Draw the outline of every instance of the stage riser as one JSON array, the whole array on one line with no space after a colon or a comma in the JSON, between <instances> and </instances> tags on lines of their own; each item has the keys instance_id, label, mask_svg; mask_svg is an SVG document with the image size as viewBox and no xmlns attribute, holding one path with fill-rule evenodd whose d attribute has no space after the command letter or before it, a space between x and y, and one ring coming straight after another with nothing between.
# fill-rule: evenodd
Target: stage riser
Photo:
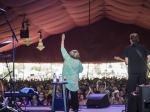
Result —
<instances>
[{"instance_id":1,"label":"stage riser","mask_svg":"<svg viewBox=\"0 0 150 112\"><path fill-rule=\"evenodd\" d=\"M31 110L27 109L29 110L24 111L26 110L23 111L26 112L55 112L57 111L48 110L43 110L45 109L41 110L34 109L33 111L33 109ZM60 110L59 112L61 112Z\"/></svg>"}]
</instances>

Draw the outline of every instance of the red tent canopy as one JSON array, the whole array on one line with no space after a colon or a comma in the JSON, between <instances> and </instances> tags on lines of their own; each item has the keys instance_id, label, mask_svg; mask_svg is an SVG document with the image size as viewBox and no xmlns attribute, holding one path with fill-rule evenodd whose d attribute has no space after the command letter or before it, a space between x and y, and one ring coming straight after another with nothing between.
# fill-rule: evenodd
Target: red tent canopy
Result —
<instances>
[{"instance_id":1,"label":"red tent canopy","mask_svg":"<svg viewBox=\"0 0 150 112\"><path fill-rule=\"evenodd\" d=\"M150 49L149 41L150 33L150 0L135 0L137 1L129 0L90 0L90 4L88 0L12 0L14 1L6 0L0 0L0 8L6 9L6 14L13 29L18 39L18 43L15 42L16 50L16 62L62 62L63 60L60 52L60 48L61 34L64 32L66 36L65 46L68 52L73 49L79 50L81 57L81 62L109 62L116 61L112 58L116 55L122 56L122 53L125 47L130 44L129 41L129 34L135 32L139 34L140 38L140 44L143 44ZM12 39L12 34L5 20L3 13L0 13L0 43ZM25 16L25 22L30 24L29 29L30 40L34 43L29 46L25 45L24 39L20 39L20 36L19 36L22 25L24 14ZM40 51L36 48L38 44L39 36L38 31L42 31L43 43L46 49ZM0 48L0 52L7 51L7 53L12 53L12 43ZM89 5L90 7L90 17L89 14ZM89 25L89 16L90 18L90 25ZM1 61L4 59L0 59Z\"/></svg>"}]
</instances>

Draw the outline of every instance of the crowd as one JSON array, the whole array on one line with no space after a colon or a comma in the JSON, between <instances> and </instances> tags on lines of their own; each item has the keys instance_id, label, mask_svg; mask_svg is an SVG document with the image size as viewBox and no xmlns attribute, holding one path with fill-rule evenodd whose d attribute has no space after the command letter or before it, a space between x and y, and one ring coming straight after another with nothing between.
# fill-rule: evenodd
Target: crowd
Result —
<instances>
[{"instance_id":1,"label":"crowd","mask_svg":"<svg viewBox=\"0 0 150 112\"><path fill-rule=\"evenodd\" d=\"M93 93L98 94L107 94L110 104L124 104L125 102L126 93L127 85L127 79L121 78L123 79L118 79L115 77L111 78L101 78L103 79L96 78L92 80L87 79L83 79L79 80L78 98L79 104L80 105L86 105L87 100L89 95ZM52 97L53 87L52 80L46 80L42 81L36 80L17 80L17 81L13 83L15 88L12 90L19 91L24 88L34 88L34 89L36 92L36 94L34 94L29 98L22 97L20 100L20 98L16 98L16 100L19 104L22 99L25 99L23 104L22 105L30 106L47 105L51 105L52 101ZM60 85L57 85L57 89L56 92L57 98L61 98L62 96L62 89ZM5 88L5 91L10 91L10 85L9 81L5 80L4 79L3 84ZM148 79L147 82L148 85L150 85L150 79Z\"/></svg>"}]
</instances>

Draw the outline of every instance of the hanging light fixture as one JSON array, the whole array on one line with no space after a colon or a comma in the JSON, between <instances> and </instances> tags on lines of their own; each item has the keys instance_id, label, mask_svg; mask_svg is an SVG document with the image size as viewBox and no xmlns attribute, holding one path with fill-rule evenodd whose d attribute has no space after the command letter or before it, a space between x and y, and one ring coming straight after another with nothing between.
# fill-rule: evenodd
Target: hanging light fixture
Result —
<instances>
[{"instance_id":1,"label":"hanging light fixture","mask_svg":"<svg viewBox=\"0 0 150 112\"><path fill-rule=\"evenodd\" d=\"M40 37L38 45L39 46L35 47L41 51L46 47L44 45L43 47L42 36L42 32L41 31L37 32L40 34Z\"/></svg>"},{"instance_id":2,"label":"hanging light fixture","mask_svg":"<svg viewBox=\"0 0 150 112\"><path fill-rule=\"evenodd\" d=\"M27 19L25 23L25 17L26 15L25 14L21 16L23 16L23 22L22 22L22 27L20 31L20 37L22 39L22 38L29 38L29 26L31 25L27 22ZM25 24L26 24L26 27L25 27ZM26 29L25 29L26 28Z\"/></svg>"},{"instance_id":3,"label":"hanging light fixture","mask_svg":"<svg viewBox=\"0 0 150 112\"><path fill-rule=\"evenodd\" d=\"M32 45L32 40L31 42L30 38L26 38L24 42L28 47L31 43Z\"/></svg>"}]
</instances>

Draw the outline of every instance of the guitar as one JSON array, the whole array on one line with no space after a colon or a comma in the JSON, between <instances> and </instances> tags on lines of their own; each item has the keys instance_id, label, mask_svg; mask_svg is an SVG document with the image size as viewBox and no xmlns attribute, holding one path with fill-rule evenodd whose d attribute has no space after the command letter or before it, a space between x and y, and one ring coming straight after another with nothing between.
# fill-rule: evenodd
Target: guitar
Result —
<instances>
[{"instance_id":1,"label":"guitar","mask_svg":"<svg viewBox=\"0 0 150 112\"><path fill-rule=\"evenodd\" d=\"M150 72L149 69L150 71L150 65L148 63L147 65L147 70L146 74L147 78ZM114 59L124 62L126 61L118 56L114 56Z\"/></svg>"},{"instance_id":2,"label":"guitar","mask_svg":"<svg viewBox=\"0 0 150 112\"><path fill-rule=\"evenodd\" d=\"M125 60L117 56L114 56L114 59L120 61L125 62Z\"/></svg>"}]
</instances>

